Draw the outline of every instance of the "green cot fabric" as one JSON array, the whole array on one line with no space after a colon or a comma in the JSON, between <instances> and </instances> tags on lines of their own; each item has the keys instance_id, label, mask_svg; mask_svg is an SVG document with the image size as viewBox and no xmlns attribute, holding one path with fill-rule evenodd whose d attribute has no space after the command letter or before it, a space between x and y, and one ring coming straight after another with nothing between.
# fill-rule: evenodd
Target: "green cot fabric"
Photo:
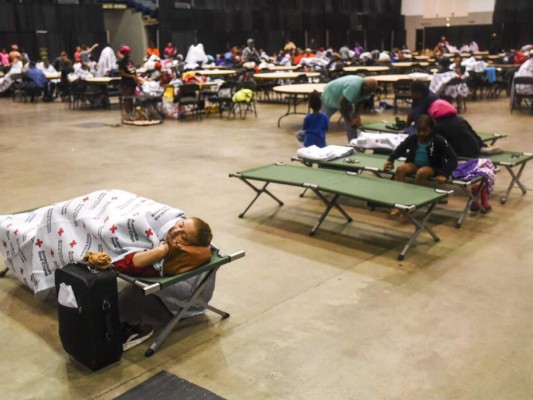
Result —
<instances>
[{"instance_id":1,"label":"green cot fabric","mask_svg":"<svg viewBox=\"0 0 533 400\"><path fill-rule=\"evenodd\" d=\"M524 153L516 151L503 151L502 153L490 155L483 155L483 158L487 158L491 160L495 165L517 165L525 163L532 159L533 159L533 154L528 153Z\"/></svg>"},{"instance_id":2,"label":"green cot fabric","mask_svg":"<svg viewBox=\"0 0 533 400\"><path fill-rule=\"evenodd\" d=\"M325 162L318 161L317 164L322 167L353 171L357 171L364 168L371 168L382 172L384 165L387 160L387 156L383 155L360 153L354 153L349 156ZM395 167L401 165L402 161L396 160Z\"/></svg>"},{"instance_id":3,"label":"green cot fabric","mask_svg":"<svg viewBox=\"0 0 533 400\"><path fill-rule=\"evenodd\" d=\"M309 185L316 185L321 192L327 192L376 203L391 207L398 205L421 207L447 197L446 194L436 192L435 189L367 176L356 175L350 175L345 172L331 170L273 164L239 172L243 178L302 187Z\"/></svg>"},{"instance_id":4,"label":"green cot fabric","mask_svg":"<svg viewBox=\"0 0 533 400\"><path fill-rule=\"evenodd\" d=\"M220 256L217 251L213 250L210 262L194 269L175 276L155 277L141 277L129 275L122 273L120 273L121 278L133 284L135 281L139 281L150 284L153 283L159 283L161 289L172 285L178 282L183 281L191 277L213 269L225 264L231 262L231 258L228 256Z\"/></svg>"}]
</instances>

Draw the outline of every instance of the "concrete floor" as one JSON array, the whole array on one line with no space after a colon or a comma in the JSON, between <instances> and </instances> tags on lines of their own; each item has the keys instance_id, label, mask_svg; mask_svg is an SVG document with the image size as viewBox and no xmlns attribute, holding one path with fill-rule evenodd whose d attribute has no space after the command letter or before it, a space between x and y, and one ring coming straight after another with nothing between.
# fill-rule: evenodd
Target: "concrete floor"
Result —
<instances>
[{"instance_id":1,"label":"concrete floor","mask_svg":"<svg viewBox=\"0 0 533 400\"><path fill-rule=\"evenodd\" d=\"M111 399L164 369L229 399L533 399L533 272L532 193L524 196L516 188L504 207L497 202L510 180L506 171L498 172L492 213L470 216L461 229L453 228L460 198L440 207L431 221L442 242L434 243L426 233L421 235L403 263L395 260L410 228L388 219L385 210L369 212L357 202L343 201L355 221L347 225L334 210L315 237L307 235L323 207L312 195L300 200L297 188L271 186L286 205L280 208L268 196L260 199L243 220L237 217L254 195L246 185L228 177L228 173L272 162L289 161L297 149L293 133L300 125L303 116L286 117L278 130L277 117L286 110L282 105L258 104L258 119L237 120L167 121L161 126L139 128L120 126L118 111L72 111L64 104L20 104L0 98L0 174L3 190L0 215L30 208L105 188L120 188L167 203L208 220L214 231L216 244L227 252L246 250L246 257L221 269L212 304L232 313L226 321L211 313L185 321L154 357L144 358L145 343L125 353L121 362L94 374L72 361L60 346L55 306L38 300L10 274L0 280L0 387L1 399ZM510 135L498 144L508 149L533 152L532 117L528 112L509 114L507 99L469 103L466 117L478 131L498 131ZM331 144L345 144L345 134L334 122L327 141ZM531 187L533 180L533 168L528 166L522 180ZM393 117L389 113L363 116L367 121Z\"/></svg>"}]
</instances>

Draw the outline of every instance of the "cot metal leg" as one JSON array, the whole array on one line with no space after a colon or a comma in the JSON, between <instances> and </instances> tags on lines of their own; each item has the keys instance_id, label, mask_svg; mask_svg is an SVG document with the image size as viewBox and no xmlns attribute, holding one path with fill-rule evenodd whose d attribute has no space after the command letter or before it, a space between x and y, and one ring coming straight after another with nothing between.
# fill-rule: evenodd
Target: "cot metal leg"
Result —
<instances>
[{"instance_id":1,"label":"cot metal leg","mask_svg":"<svg viewBox=\"0 0 533 400\"><path fill-rule=\"evenodd\" d=\"M256 192L256 196L254 198L251 202L241 214L239 214L239 218L243 218L246 213L259 197L262 193L266 193L268 195L273 199L281 206L283 206L283 202L280 200L269 191L267 190L266 189L270 182L266 182L261 189L259 189L245 179L241 178L241 180L254 190Z\"/></svg>"},{"instance_id":2,"label":"cot metal leg","mask_svg":"<svg viewBox=\"0 0 533 400\"><path fill-rule=\"evenodd\" d=\"M197 288L190 300L186 302L176 302L182 307L181 311L170 320L145 353L145 357L150 357L158 350L169 335L191 307L195 305L201 305L210 310L215 312L223 317L223 319L228 318L229 314L208 305L204 302L200 300L200 297L210 280L219 268L215 268L208 273Z\"/></svg>"},{"instance_id":3,"label":"cot metal leg","mask_svg":"<svg viewBox=\"0 0 533 400\"><path fill-rule=\"evenodd\" d=\"M519 169L517 174L515 175L514 170L513 172L512 166L507 165L503 165L507 170L511 176L513 178L512 179L507 189L505 194L500 201L501 205L505 204L509 196L511 191L515 184L520 188L523 194L527 194L527 190L525 187L520 181L521 176L526 164L527 163L523 163Z\"/></svg>"},{"instance_id":4,"label":"cot metal leg","mask_svg":"<svg viewBox=\"0 0 533 400\"><path fill-rule=\"evenodd\" d=\"M313 192L323 201L326 206L326 208L320 217L317 223L309 233L310 236L313 236L320 226L333 207L337 208L341 213L347 220L347 222L351 222L352 219L341 206L337 203L337 199L340 198L338 194L334 195L332 199L328 200L325 196L316 189L312 188Z\"/></svg>"},{"instance_id":5,"label":"cot metal leg","mask_svg":"<svg viewBox=\"0 0 533 400\"><path fill-rule=\"evenodd\" d=\"M479 190L477 190L476 194L473 194L471 190L471 185L464 187L460 187L463 191L468 197L466 204L455 225L456 228L460 228L465 220L472 205L475 201L479 202L481 195L482 187L486 184L482 180L479 184ZM479 206L482 207L482 205Z\"/></svg>"},{"instance_id":6,"label":"cot metal leg","mask_svg":"<svg viewBox=\"0 0 533 400\"><path fill-rule=\"evenodd\" d=\"M415 232L411 236L408 242L404 247L398 257L400 261L404 259L407 252L423 229L427 231L431 235L435 242L441 241L435 233L427 224L427 222L433 210L437 203L435 202L430 205L424 216L420 221L415 218L412 213L402 209L399 210L416 226Z\"/></svg>"}]
</instances>

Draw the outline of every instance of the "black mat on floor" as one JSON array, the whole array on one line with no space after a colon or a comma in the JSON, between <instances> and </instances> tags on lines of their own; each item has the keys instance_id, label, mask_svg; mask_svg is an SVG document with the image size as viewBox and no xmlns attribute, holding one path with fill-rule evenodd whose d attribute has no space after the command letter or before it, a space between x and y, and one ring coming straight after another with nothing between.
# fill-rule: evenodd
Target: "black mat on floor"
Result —
<instances>
[{"instance_id":1,"label":"black mat on floor","mask_svg":"<svg viewBox=\"0 0 533 400\"><path fill-rule=\"evenodd\" d=\"M115 400L196 400L200 399L205 400L224 400L223 398L207 390L165 371L162 371L114 399Z\"/></svg>"}]
</instances>

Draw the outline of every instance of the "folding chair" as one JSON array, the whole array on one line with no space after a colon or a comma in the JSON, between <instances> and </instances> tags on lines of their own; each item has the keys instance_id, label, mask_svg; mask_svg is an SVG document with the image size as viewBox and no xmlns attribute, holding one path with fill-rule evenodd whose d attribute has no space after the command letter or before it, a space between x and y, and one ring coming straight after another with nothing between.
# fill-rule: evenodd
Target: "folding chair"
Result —
<instances>
[{"instance_id":1,"label":"folding chair","mask_svg":"<svg viewBox=\"0 0 533 400\"><path fill-rule=\"evenodd\" d=\"M178 92L174 98L174 103L178 103L178 120L183 121L189 112L194 118L202 119L202 113L204 108L205 102L200 97L200 86L197 84L185 84L180 86Z\"/></svg>"},{"instance_id":2,"label":"folding chair","mask_svg":"<svg viewBox=\"0 0 533 400\"><path fill-rule=\"evenodd\" d=\"M161 346L166 339L176 326L184 317L190 308L194 306L200 306L219 315L224 319L228 318L230 314L224 311L218 309L204 302L201 296L211 280L215 279L215 274L223 265L239 259L245 256L245 251L240 251L230 255L221 255L218 249L212 246L212 251L211 260L206 264L197 268L174 276L162 277L137 277L122 273L118 273L118 277L142 289L144 295L149 295L200 274L205 274L189 300L183 301L175 300L178 305L182 307L181 311L172 318L163 329L156 339L150 346L145 353L146 358L152 356Z\"/></svg>"},{"instance_id":3,"label":"folding chair","mask_svg":"<svg viewBox=\"0 0 533 400\"><path fill-rule=\"evenodd\" d=\"M394 90L394 98L393 102L394 108L393 113L395 116L398 112L398 101L402 101L407 103L411 103L412 98L411 91L410 87L411 87L412 80L408 79L401 79L395 82L393 86Z\"/></svg>"},{"instance_id":4,"label":"folding chair","mask_svg":"<svg viewBox=\"0 0 533 400\"><path fill-rule=\"evenodd\" d=\"M256 82L250 80L242 82L238 85L237 91L241 89L248 89L252 91L252 98L248 101L239 101L237 102L233 101L232 107L229 113L228 118L232 115L236 117L237 108L241 119L245 119L248 112L254 113L256 119L257 117L256 103L255 100Z\"/></svg>"},{"instance_id":5,"label":"folding chair","mask_svg":"<svg viewBox=\"0 0 533 400\"><path fill-rule=\"evenodd\" d=\"M533 77L520 77L514 76L511 92L510 109L511 114L515 108L522 109L522 102L530 106L531 112L533 112Z\"/></svg>"}]
</instances>

